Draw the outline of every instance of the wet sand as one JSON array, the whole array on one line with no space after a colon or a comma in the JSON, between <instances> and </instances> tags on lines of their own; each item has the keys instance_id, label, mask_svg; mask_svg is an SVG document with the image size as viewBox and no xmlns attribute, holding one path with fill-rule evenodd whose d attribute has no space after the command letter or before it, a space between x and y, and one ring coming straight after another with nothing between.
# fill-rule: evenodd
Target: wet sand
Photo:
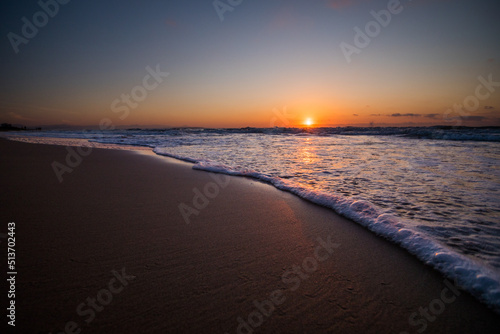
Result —
<instances>
[{"instance_id":1,"label":"wet sand","mask_svg":"<svg viewBox=\"0 0 500 334\"><path fill-rule=\"evenodd\" d=\"M148 153L95 148L77 164L78 158L69 161L75 166L59 180L52 166L54 160L64 165L68 150L63 146L28 144L0 139L0 233L7 233L7 222L16 222L16 333L141 333L427 333L496 333L500 325L500 316L464 292L458 290L438 273L398 247L333 212L254 180L193 170L189 164ZM2 263L6 262L5 238L2 242Z\"/></svg>"}]
</instances>

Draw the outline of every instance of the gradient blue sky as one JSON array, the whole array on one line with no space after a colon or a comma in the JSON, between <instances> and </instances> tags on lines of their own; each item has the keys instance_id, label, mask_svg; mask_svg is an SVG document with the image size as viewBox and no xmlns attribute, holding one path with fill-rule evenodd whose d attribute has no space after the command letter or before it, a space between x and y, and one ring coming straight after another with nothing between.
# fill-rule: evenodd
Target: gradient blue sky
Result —
<instances>
[{"instance_id":1,"label":"gradient blue sky","mask_svg":"<svg viewBox=\"0 0 500 334\"><path fill-rule=\"evenodd\" d=\"M0 95L0 121L31 126L58 124L97 126L103 118L108 118L116 125L200 126L215 127L272 126L299 126L309 117L318 125L411 125L458 124L458 118L450 122L451 117L461 116L460 125L500 125L500 86L471 113L446 112L456 104L462 104L467 97L475 94L479 75L500 82L500 5L499 1L401 0L403 10L358 54L348 64L339 46L342 41L353 45L355 27L363 28L373 18L369 11L386 9L388 1L363 0L261 1L245 0L231 12L226 12L222 23L211 1L72 1L59 7L59 11L28 43L19 46L19 53L15 53L7 36L11 32L21 35L22 17L32 18L40 9L36 1L4 0L1 5L1 37L0 50L2 75ZM122 119L110 108L113 101L142 83L147 67L158 66L170 75ZM283 111L286 106L287 117L277 117L273 110Z\"/></svg>"}]
</instances>

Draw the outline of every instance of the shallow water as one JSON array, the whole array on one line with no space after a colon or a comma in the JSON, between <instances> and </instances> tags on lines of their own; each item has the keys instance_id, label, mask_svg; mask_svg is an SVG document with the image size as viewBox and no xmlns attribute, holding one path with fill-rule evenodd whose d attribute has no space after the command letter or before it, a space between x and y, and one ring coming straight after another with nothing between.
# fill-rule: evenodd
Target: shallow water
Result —
<instances>
[{"instance_id":1,"label":"shallow water","mask_svg":"<svg viewBox=\"0 0 500 334\"><path fill-rule=\"evenodd\" d=\"M87 138L103 143L150 146L158 154L170 156L197 163L196 168L257 178L317 203L331 208L366 226L377 233L400 244L423 260L455 279L491 304L500 304L500 131L496 129L433 129L425 128L407 129L381 128L377 130L360 128L343 130L337 129L310 130L294 129L243 129L227 130L179 129L140 131L84 132L47 132L34 134L40 136L50 136Z\"/></svg>"}]
</instances>

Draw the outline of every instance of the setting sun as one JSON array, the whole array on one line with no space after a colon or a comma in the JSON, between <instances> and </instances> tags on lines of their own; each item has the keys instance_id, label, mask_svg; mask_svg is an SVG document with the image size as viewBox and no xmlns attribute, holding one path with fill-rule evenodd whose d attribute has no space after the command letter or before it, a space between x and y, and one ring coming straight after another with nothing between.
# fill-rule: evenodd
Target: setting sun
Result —
<instances>
[{"instance_id":1,"label":"setting sun","mask_svg":"<svg viewBox=\"0 0 500 334\"><path fill-rule=\"evenodd\" d=\"M306 126L312 126L313 124L313 122L311 118L307 118L304 123Z\"/></svg>"}]
</instances>

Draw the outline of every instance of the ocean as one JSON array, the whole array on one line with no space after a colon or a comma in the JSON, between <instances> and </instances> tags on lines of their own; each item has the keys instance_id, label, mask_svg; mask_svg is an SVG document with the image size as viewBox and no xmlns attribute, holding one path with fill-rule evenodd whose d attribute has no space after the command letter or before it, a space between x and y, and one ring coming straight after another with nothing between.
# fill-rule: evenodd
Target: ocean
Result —
<instances>
[{"instance_id":1,"label":"ocean","mask_svg":"<svg viewBox=\"0 0 500 334\"><path fill-rule=\"evenodd\" d=\"M500 310L500 128L435 127L377 128L344 127L340 128L253 128L231 129L177 128L148 130L138 129L103 131L48 131L19 134L37 137L82 138L101 143L152 147L157 154L195 163L193 168L202 170L254 178L334 211L364 226L380 236L400 245L425 263L435 268L469 292L495 309Z\"/></svg>"}]
</instances>

